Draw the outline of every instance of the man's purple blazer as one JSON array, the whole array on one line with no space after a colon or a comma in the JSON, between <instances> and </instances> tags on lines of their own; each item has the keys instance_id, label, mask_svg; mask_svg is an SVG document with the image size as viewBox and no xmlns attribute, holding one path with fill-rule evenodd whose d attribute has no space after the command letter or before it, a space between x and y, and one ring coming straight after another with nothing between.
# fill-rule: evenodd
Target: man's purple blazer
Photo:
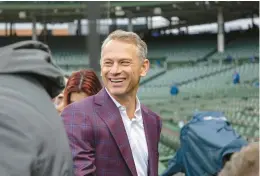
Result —
<instances>
[{"instance_id":1,"label":"man's purple blazer","mask_svg":"<svg viewBox=\"0 0 260 176\"><path fill-rule=\"evenodd\" d=\"M84 176L88 175L105 176L137 176L137 173L130 146L124 125L118 109L104 88L97 94L87 98L82 101L74 103L65 108L61 115L63 119L67 134L70 142L74 163L74 170L75 176ZM141 104L141 107L144 126L148 149L148 176L158 176L158 159L159 155L158 150L158 145L160 137L161 127L161 120L157 115Z\"/></svg>"}]
</instances>

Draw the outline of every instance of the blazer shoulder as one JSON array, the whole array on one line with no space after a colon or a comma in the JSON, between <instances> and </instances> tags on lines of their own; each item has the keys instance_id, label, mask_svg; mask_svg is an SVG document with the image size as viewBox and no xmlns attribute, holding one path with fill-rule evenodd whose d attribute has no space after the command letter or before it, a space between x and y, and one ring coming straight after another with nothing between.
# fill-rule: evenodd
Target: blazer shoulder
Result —
<instances>
[{"instance_id":1,"label":"blazer shoulder","mask_svg":"<svg viewBox=\"0 0 260 176\"><path fill-rule=\"evenodd\" d=\"M141 104L141 108L145 111L150 115L154 116L156 119L160 121L161 119L159 115L151 110L147 107L145 105Z\"/></svg>"}]
</instances>

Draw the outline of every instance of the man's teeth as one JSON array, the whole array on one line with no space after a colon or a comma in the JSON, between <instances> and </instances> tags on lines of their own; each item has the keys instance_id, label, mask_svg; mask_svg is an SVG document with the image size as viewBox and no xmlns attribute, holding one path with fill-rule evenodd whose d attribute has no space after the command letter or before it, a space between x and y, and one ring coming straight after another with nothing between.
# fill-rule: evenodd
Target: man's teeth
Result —
<instances>
[{"instance_id":1,"label":"man's teeth","mask_svg":"<svg viewBox=\"0 0 260 176\"><path fill-rule=\"evenodd\" d=\"M121 82L125 79L111 79L111 82Z\"/></svg>"}]
</instances>

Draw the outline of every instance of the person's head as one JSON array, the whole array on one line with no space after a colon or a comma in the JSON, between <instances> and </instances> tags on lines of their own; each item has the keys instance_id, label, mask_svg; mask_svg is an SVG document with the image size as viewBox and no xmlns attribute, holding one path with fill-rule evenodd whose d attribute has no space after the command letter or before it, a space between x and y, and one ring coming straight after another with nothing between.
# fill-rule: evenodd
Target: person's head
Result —
<instances>
[{"instance_id":1,"label":"person's head","mask_svg":"<svg viewBox=\"0 0 260 176\"><path fill-rule=\"evenodd\" d=\"M127 32L120 30L118 30L111 33L104 41L101 48L101 57L100 61L101 69L101 74L104 85L108 90L112 96L119 97L131 95L135 97L139 86L139 82L141 77L146 75L148 71L149 67L149 61L147 58L147 46L145 42L136 34L132 32Z\"/></svg>"},{"instance_id":2,"label":"person's head","mask_svg":"<svg viewBox=\"0 0 260 176\"><path fill-rule=\"evenodd\" d=\"M61 93L56 97L53 99L53 102L56 107L57 107L62 103L63 99L63 92Z\"/></svg>"},{"instance_id":3,"label":"person's head","mask_svg":"<svg viewBox=\"0 0 260 176\"><path fill-rule=\"evenodd\" d=\"M240 152L235 153L231 156L231 160L227 162L222 170L219 175L220 176L258 176L259 174L259 144L257 143L252 143L247 146L243 148L242 149Z\"/></svg>"},{"instance_id":4,"label":"person's head","mask_svg":"<svg viewBox=\"0 0 260 176\"><path fill-rule=\"evenodd\" d=\"M56 107L57 107L61 106L59 105L62 104L64 95L64 89L58 96L53 99L53 101ZM65 86L67 84L68 78L66 75L64 78Z\"/></svg>"},{"instance_id":5,"label":"person's head","mask_svg":"<svg viewBox=\"0 0 260 176\"><path fill-rule=\"evenodd\" d=\"M60 111L68 105L74 102L79 101L89 96L95 95L97 93L102 89L102 86L97 76L94 71L90 70L82 70L75 72L70 76L68 80L64 91L64 95L62 107L60 110Z\"/></svg>"}]
</instances>

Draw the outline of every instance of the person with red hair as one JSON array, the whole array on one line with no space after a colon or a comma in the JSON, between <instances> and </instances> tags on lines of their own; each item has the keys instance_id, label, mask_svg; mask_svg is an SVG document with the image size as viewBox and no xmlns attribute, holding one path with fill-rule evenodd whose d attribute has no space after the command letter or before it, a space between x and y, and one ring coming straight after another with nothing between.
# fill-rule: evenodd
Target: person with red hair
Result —
<instances>
[{"instance_id":1,"label":"person with red hair","mask_svg":"<svg viewBox=\"0 0 260 176\"><path fill-rule=\"evenodd\" d=\"M90 70L86 70L85 69L74 72L70 77L69 77L65 88L64 90L63 101L59 107L57 109L60 114L66 106L74 102L79 101L89 96L91 96L97 94L102 88L102 86L97 76L94 71Z\"/></svg>"}]
</instances>

